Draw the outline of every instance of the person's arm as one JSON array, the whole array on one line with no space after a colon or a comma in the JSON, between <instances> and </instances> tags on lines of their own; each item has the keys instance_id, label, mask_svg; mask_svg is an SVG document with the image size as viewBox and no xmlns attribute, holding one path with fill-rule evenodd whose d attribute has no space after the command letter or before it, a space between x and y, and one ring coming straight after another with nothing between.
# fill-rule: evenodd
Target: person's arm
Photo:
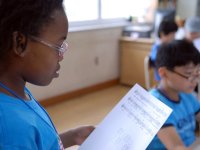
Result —
<instances>
[{"instance_id":1,"label":"person's arm","mask_svg":"<svg viewBox=\"0 0 200 150\"><path fill-rule=\"evenodd\" d=\"M172 126L167 127L161 128L157 135L158 135L158 137L164 145L165 145L166 149L171 150L192 150L189 148L185 147L181 139L177 133L175 128Z\"/></svg>"},{"instance_id":2,"label":"person's arm","mask_svg":"<svg viewBox=\"0 0 200 150\"><path fill-rule=\"evenodd\" d=\"M59 135L64 147L65 148L75 145L81 145L84 141L94 129L96 127L92 126L83 126L73 129L70 130L62 133L60 134Z\"/></svg>"}]
</instances>

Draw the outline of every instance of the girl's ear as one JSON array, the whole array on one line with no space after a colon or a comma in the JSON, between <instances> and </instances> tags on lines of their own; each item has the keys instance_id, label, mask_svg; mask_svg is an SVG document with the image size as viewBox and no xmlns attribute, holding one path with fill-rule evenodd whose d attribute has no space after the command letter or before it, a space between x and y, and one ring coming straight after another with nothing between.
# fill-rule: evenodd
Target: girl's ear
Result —
<instances>
[{"instance_id":1,"label":"girl's ear","mask_svg":"<svg viewBox=\"0 0 200 150\"><path fill-rule=\"evenodd\" d=\"M16 55L23 57L25 54L25 52L27 44L27 37L23 34L20 32L16 31L14 32L13 33L13 50Z\"/></svg>"}]
</instances>

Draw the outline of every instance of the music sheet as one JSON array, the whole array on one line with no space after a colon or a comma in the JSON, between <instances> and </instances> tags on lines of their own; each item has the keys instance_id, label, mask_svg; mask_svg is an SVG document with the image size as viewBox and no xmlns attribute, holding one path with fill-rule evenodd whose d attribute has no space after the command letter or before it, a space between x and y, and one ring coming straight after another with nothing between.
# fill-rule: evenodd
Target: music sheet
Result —
<instances>
[{"instance_id":1,"label":"music sheet","mask_svg":"<svg viewBox=\"0 0 200 150\"><path fill-rule=\"evenodd\" d=\"M170 108L154 97L140 86L137 83L121 100L113 109L96 128L91 134L79 148L79 150L145 150L148 145L159 130L162 126L171 113L172 112L171 108Z\"/></svg>"}]
</instances>

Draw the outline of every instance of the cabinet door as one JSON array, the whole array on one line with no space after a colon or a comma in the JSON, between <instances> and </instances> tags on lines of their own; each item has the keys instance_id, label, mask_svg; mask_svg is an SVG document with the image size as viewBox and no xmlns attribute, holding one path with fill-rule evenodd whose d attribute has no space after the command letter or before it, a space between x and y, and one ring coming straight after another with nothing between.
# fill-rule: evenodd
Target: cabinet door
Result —
<instances>
[{"instance_id":1,"label":"cabinet door","mask_svg":"<svg viewBox=\"0 0 200 150\"><path fill-rule=\"evenodd\" d=\"M123 41L120 43L121 59L121 64L120 77L120 81L122 84L133 85L136 83L140 84L141 86L145 87L144 67L144 60L145 56L149 55L151 49L152 43L131 42L127 42Z\"/></svg>"}]
</instances>

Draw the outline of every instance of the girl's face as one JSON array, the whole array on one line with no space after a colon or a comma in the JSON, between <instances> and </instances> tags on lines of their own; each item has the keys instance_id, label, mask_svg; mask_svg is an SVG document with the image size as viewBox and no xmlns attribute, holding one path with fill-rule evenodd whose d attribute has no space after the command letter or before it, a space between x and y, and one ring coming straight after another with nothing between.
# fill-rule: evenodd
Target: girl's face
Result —
<instances>
[{"instance_id":1,"label":"girl's face","mask_svg":"<svg viewBox=\"0 0 200 150\"><path fill-rule=\"evenodd\" d=\"M58 52L59 48L63 45L63 50L67 49L66 41L68 30L68 23L67 18L64 12L65 11L57 10L53 13L52 18L52 20L48 25L43 27L41 32L39 36L37 37L28 37L27 52L25 59L23 75L23 78L28 82L38 85L47 85L51 82L53 78L55 78L59 76L58 72L60 68L60 62L63 58L63 54Z\"/></svg>"}]
</instances>

